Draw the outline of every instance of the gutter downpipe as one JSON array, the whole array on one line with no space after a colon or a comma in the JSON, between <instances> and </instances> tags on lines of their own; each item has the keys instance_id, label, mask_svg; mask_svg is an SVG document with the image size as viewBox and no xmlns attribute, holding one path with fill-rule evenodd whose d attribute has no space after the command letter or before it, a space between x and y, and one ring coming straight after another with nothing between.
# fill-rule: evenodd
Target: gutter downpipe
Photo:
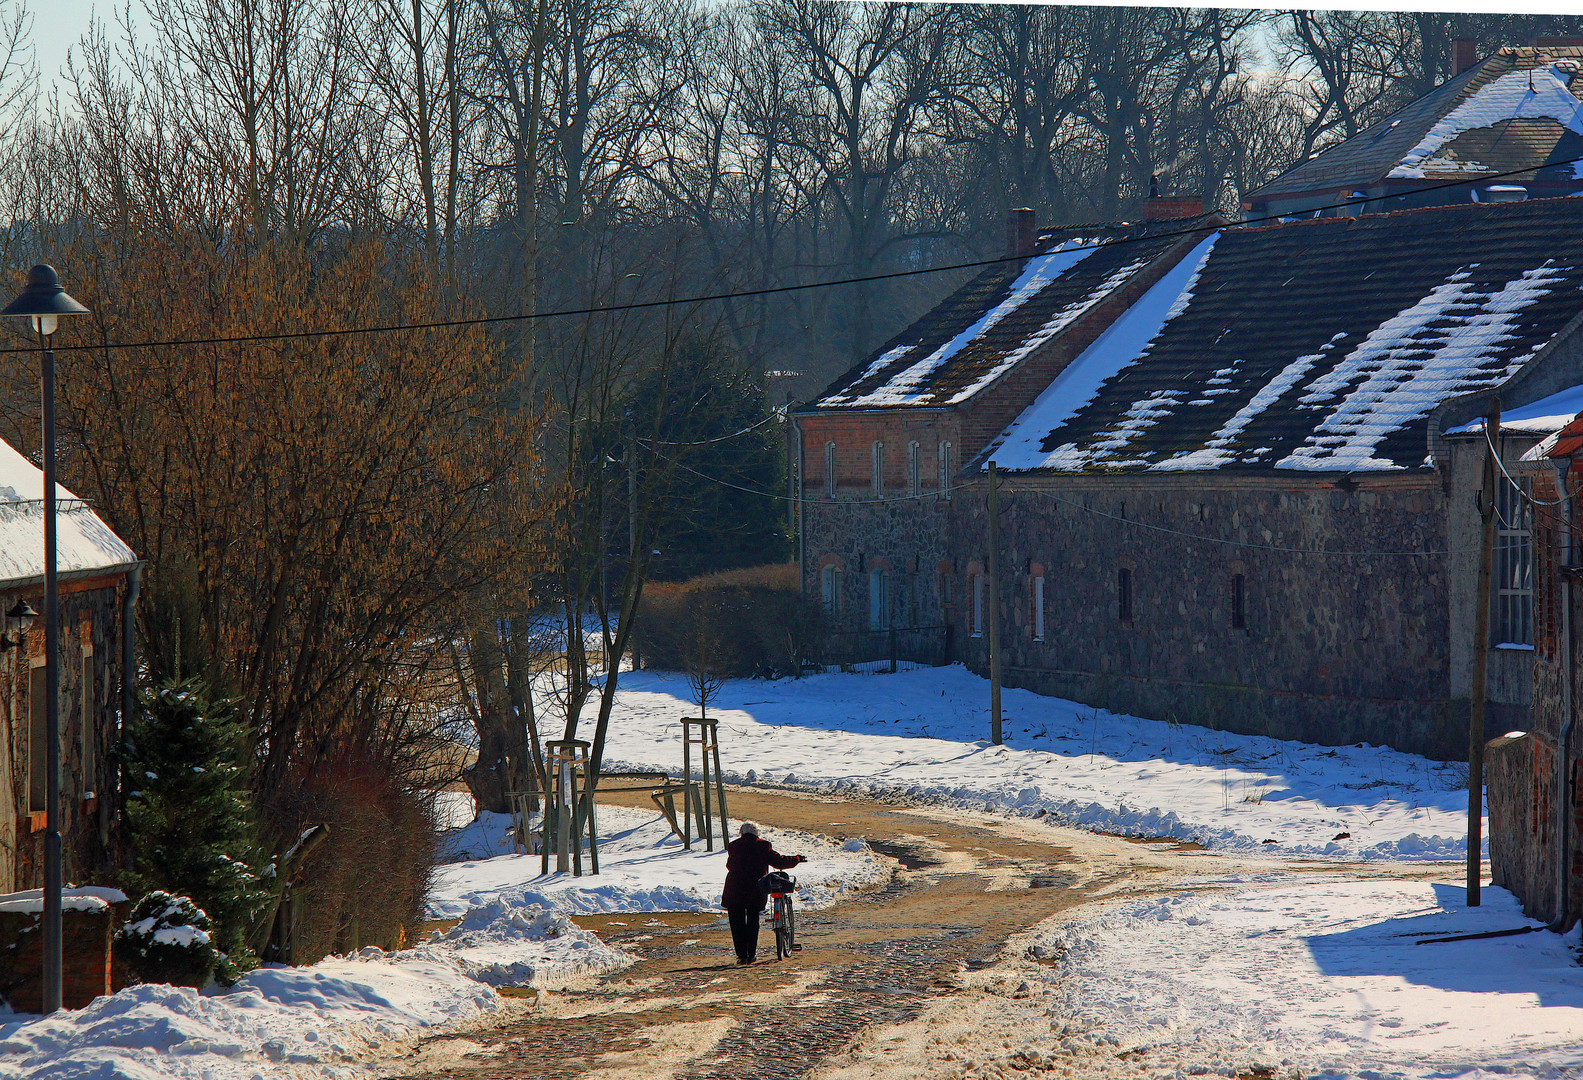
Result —
<instances>
[{"instance_id":1,"label":"gutter downpipe","mask_svg":"<svg viewBox=\"0 0 1583 1080\"><path fill-rule=\"evenodd\" d=\"M1570 575L1562 574L1562 694L1563 722L1557 737L1556 840L1555 871L1557 875L1555 917L1550 927L1561 934L1570 929L1568 874L1570 792L1567 784L1571 757L1571 741L1575 723L1572 612L1573 584ZM1558 494L1562 499L1561 509L1565 540L1563 565L1570 568L1574 564L1575 552L1571 501L1567 491L1567 480L1571 459L1566 457L1555 460Z\"/></svg>"}]
</instances>

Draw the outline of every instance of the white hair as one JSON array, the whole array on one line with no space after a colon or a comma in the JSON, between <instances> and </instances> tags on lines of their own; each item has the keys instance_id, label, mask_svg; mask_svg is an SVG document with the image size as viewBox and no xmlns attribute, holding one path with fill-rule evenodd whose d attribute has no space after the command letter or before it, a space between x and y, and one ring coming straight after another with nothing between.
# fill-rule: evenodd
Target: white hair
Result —
<instances>
[{"instance_id":1,"label":"white hair","mask_svg":"<svg viewBox=\"0 0 1583 1080\"><path fill-rule=\"evenodd\" d=\"M759 828L756 823L749 821L743 821L739 827L739 833L743 836L759 837Z\"/></svg>"}]
</instances>

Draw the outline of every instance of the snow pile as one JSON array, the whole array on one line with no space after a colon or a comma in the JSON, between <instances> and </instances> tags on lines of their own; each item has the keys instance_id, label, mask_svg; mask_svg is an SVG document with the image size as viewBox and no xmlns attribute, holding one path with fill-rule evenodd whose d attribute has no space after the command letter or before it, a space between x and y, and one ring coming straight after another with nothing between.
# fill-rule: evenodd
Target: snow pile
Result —
<instances>
[{"instance_id":1,"label":"snow pile","mask_svg":"<svg viewBox=\"0 0 1583 1080\"><path fill-rule=\"evenodd\" d=\"M1031 943L1030 956L1051 961L1052 1030L1042 1042L1099 1075L1126 1064L1129 1074L1192 1074L1411 1078L1462 1075L1475 1067L1489 1073L1550 1074L1583 1066L1583 984L1578 981L1574 939L1546 933L1420 945L1425 939L1533 926L1508 892L1486 888L1481 908L1467 908L1461 886L1392 880L1328 881L1291 885L1289 876L1269 875L1275 886L1252 877L1204 881L1195 892L1126 903L1111 913L1046 929Z\"/></svg>"},{"instance_id":2,"label":"snow pile","mask_svg":"<svg viewBox=\"0 0 1583 1080\"><path fill-rule=\"evenodd\" d=\"M504 894L467 911L459 924L441 935L433 946L420 950L448 958L470 977L493 986L559 986L577 978L598 976L630 966L637 958L631 954L604 944L593 932L576 927L565 915L537 905L522 905L515 896Z\"/></svg>"},{"instance_id":3,"label":"snow pile","mask_svg":"<svg viewBox=\"0 0 1583 1080\"><path fill-rule=\"evenodd\" d=\"M1193 840L1219 850L1346 859L1430 860L1464 857L1466 782L1456 768L1385 748L1318 746L1141 719L1010 688L1003 692L1005 746L989 745L988 682L955 665L880 676L835 674L793 680L728 682L717 701L722 761L731 782L764 782L810 790L1003 811L1104 832ZM648 671L624 674L612 724L611 743L632 768L678 768L681 758L679 719L693 713L684 677Z\"/></svg>"},{"instance_id":4,"label":"snow pile","mask_svg":"<svg viewBox=\"0 0 1583 1080\"><path fill-rule=\"evenodd\" d=\"M1045 438L1093 400L1106 380L1140 360L1168 323L1186 309L1201 272L1221 233L1211 233L1071 362L1005 432L1000 443L989 454L1002 469L1023 470L1042 468L1083 468L1092 454L1071 444L1044 449ZM1107 450L1122 446L1138 431L1118 427L1113 439L1105 440Z\"/></svg>"},{"instance_id":5,"label":"snow pile","mask_svg":"<svg viewBox=\"0 0 1583 1080\"><path fill-rule=\"evenodd\" d=\"M1426 170L1482 172L1489 167L1475 160L1454 160L1431 155L1467 131L1489 127L1501 121L1519 118L1549 118L1571 132L1583 134L1583 104L1568 88L1572 75L1551 65L1511 72L1485 84L1435 124L1424 137L1388 175L1400 178L1424 178Z\"/></svg>"},{"instance_id":6,"label":"snow pile","mask_svg":"<svg viewBox=\"0 0 1583 1080\"><path fill-rule=\"evenodd\" d=\"M509 842L497 839L510 828L505 815L481 815L480 820L447 841L448 846L477 850L504 850L505 854L448 863L438 868L430 901L431 918L469 917L478 908L531 909L568 914L658 911L706 911L718 908L725 871L725 851L717 836L713 853L697 838L688 852L657 812L614 806L599 806L596 817L601 837L598 876L541 875L541 855L512 854ZM890 872L865 846L855 850L811 834L765 827L762 835L783 853L805 854L810 861L799 868L799 904L810 909L830 906L843 891L882 881Z\"/></svg>"},{"instance_id":7,"label":"snow pile","mask_svg":"<svg viewBox=\"0 0 1583 1080\"><path fill-rule=\"evenodd\" d=\"M309 968L270 967L254 971L229 990L211 994L163 985L140 985L97 1000L86 1008L42 1018L0 1013L0 1078L124 1080L228 1080L279 1075L286 1065L296 1077L342 1076L347 1066L381 1057L412 1045L420 1033L474 1018L502 1007L494 990L465 976L456 965L439 958L394 953L391 957L331 959Z\"/></svg>"}]
</instances>

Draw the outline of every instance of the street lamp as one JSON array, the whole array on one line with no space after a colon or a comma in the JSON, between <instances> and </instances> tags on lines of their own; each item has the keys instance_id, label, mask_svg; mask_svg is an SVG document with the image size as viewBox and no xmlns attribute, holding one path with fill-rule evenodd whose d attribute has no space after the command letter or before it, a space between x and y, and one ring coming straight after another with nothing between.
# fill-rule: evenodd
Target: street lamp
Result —
<instances>
[{"instance_id":1,"label":"street lamp","mask_svg":"<svg viewBox=\"0 0 1583 1080\"><path fill-rule=\"evenodd\" d=\"M53 267L38 264L30 270L24 290L0 315L29 318L40 342L42 370L44 570L45 580L46 792L45 878L43 893L43 971L42 1010L46 1014L59 1010L62 1002L62 843L60 813L60 746L58 641L57 538L55 475L54 368L52 340L61 316L89 314L88 309L64 292Z\"/></svg>"}]
</instances>

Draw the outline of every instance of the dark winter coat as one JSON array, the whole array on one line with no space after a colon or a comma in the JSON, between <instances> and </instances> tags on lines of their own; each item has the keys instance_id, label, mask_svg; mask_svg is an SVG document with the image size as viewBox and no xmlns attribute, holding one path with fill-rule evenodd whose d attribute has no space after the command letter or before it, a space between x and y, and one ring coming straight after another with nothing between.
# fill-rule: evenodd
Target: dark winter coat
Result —
<instances>
[{"instance_id":1,"label":"dark winter coat","mask_svg":"<svg viewBox=\"0 0 1583 1080\"><path fill-rule=\"evenodd\" d=\"M758 881L772 868L787 869L801 862L800 857L777 854L769 842L754 836L742 836L727 845L727 872L721 904L725 908L740 907L764 910L768 898L759 890Z\"/></svg>"}]
</instances>

